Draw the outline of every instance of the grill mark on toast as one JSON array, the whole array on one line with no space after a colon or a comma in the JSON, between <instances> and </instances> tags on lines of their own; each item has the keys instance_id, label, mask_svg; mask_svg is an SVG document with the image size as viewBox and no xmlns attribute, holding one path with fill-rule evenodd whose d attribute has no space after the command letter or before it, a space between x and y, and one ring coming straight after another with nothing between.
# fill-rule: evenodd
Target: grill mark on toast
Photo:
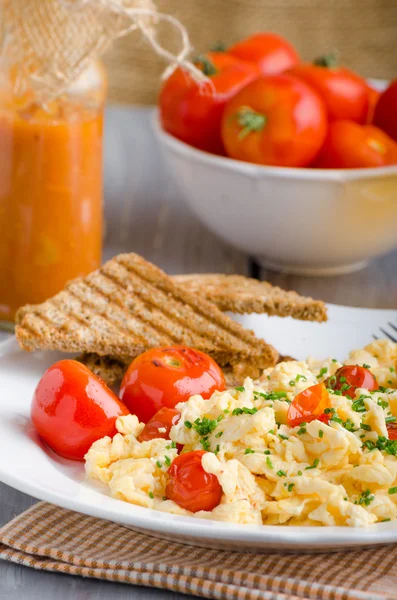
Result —
<instances>
[{"instance_id":1,"label":"grill mark on toast","mask_svg":"<svg viewBox=\"0 0 397 600\"><path fill-rule=\"evenodd\" d=\"M132 328L123 326L123 324L115 319L111 319L103 312L99 312L98 315L103 318L104 321L110 322L112 326L119 330L122 335L125 335L126 330L130 335L132 334L137 342L143 345L147 345L147 338ZM119 304L106 295L102 290L91 283L89 288L96 291L97 295L107 299L109 305L114 305L120 310ZM69 292L77 298L84 304L98 311L97 305L93 302L90 302L88 299L80 297L76 291L69 289ZM140 316L134 315L125 315L127 319L136 321L142 320ZM167 339L158 339L158 344L161 345L174 342L169 338ZM155 334L159 332L152 328L151 328Z\"/></svg>"},{"instance_id":2,"label":"grill mark on toast","mask_svg":"<svg viewBox=\"0 0 397 600\"><path fill-rule=\"evenodd\" d=\"M154 297L148 294L148 297L138 290L134 289L134 294L138 294L145 298L145 302L149 303L168 315L180 322L194 331L199 331L203 338L203 324L206 329L206 335L218 334L217 345L222 348L229 349L232 344L236 344L240 346L242 352L247 351L250 353L256 349L261 349L262 341L256 338L253 333L247 330L243 330L243 336L240 326L234 327L235 323L216 309L215 319L213 315L209 315L196 304L197 300L197 296L186 293L188 304L179 292L178 286L172 284L169 291L162 286L160 289L166 297L172 291L174 303L176 301L181 310L184 311L185 315L177 316L167 308L166 301L162 302L157 293L159 300L155 300L156 294ZM141 273L137 273L133 270L126 267L127 272L131 275L145 280L146 278L141 277ZM112 276L119 285L123 286L123 280L119 279L114 273ZM220 329L229 339L223 340L219 338ZM213 312L214 307L209 305L209 312ZM215 328L215 332L207 331L211 327ZM158 292L159 286L153 287L153 290ZM196 317L196 321L191 321L191 316ZM204 300L205 308L207 308L208 302ZM240 336L236 335L236 328ZM107 276L111 275L106 271ZM200 322L197 321L199 316Z\"/></svg>"}]
</instances>

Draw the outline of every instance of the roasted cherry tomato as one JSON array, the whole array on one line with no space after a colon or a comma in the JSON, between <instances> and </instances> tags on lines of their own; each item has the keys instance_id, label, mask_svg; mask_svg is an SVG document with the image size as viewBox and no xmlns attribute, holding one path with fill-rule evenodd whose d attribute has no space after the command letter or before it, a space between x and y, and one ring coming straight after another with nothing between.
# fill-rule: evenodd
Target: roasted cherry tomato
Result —
<instances>
[{"instance_id":1,"label":"roasted cherry tomato","mask_svg":"<svg viewBox=\"0 0 397 600\"><path fill-rule=\"evenodd\" d=\"M362 126L350 121L336 121L330 124L324 145L315 161L314 166L322 168L357 168L376 167L397 164L397 143L377 127L370 125Z\"/></svg>"},{"instance_id":2,"label":"roasted cherry tomato","mask_svg":"<svg viewBox=\"0 0 397 600\"><path fill-rule=\"evenodd\" d=\"M397 440L397 423L388 423L387 426L388 436L390 440Z\"/></svg>"},{"instance_id":3,"label":"roasted cherry tomato","mask_svg":"<svg viewBox=\"0 0 397 600\"><path fill-rule=\"evenodd\" d=\"M369 97L368 86L365 80L358 75L346 68L337 66L335 60L332 56L328 56L317 59L313 64L299 64L292 68L288 72L304 81L320 94L326 105L328 112L329 119L332 120L348 119L360 123L365 123L368 113Z\"/></svg>"},{"instance_id":4,"label":"roasted cherry tomato","mask_svg":"<svg viewBox=\"0 0 397 600\"><path fill-rule=\"evenodd\" d=\"M158 438L169 439L169 434L172 427L174 425L179 421L180 417L179 411L173 408L162 407L159 411L158 410L152 418L148 420L144 428L141 432L138 437L139 442L147 441Z\"/></svg>"},{"instance_id":5,"label":"roasted cherry tomato","mask_svg":"<svg viewBox=\"0 0 397 600\"><path fill-rule=\"evenodd\" d=\"M141 422L147 423L161 407L174 408L177 403L187 401L192 395L199 394L206 399L210 398L214 391L226 389L224 376L222 371L212 358L202 352L182 346L157 348L147 351L132 361L123 379L120 390L120 397L132 413L137 415Z\"/></svg>"},{"instance_id":6,"label":"roasted cherry tomato","mask_svg":"<svg viewBox=\"0 0 397 600\"><path fill-rule=\"evenodd\" d=\"M226 53L219 52L204 54L196 64L210 79L210 83L199 84L185 71L179 68L166 80L160 92L159 103L160 117L164 129L179 139L197 148L214 153L224 153L220 132L220 123L225 103L243 87L260 74L258 68L254 65L237 59Z\"/></svg>"},{"instance_id":7,"label":"roasted cherry tomato","mask_svg":"<svg viewBox=\"0 0 397 600\"><path fill-rule=\"evenodd\" d=\"M338 369L335 374L327 379L325 383L330 389L342 391L342 395L354 398L356 389L360 388L364 388L370 391L377 390L379 387L376 379L369 369L356 365L347 365Z\"/></svg>"},{"instance_id":8,"label":"roasted cherry tomato","mask_svg":"<svg viewBox=\"0 0 397 600\"><path fill-rule=\"evenodd\" d=\"M228 53L242 60L248 61L257 64L262 74L265 75L278 74L295 65L299 62L299 57L293 46L282 36L273 33L262 32L253 35L236 43L228 49Z\"/></svg>"},{"instance_id":9,"label":"roasted cherry tomato","mask_svg":"<svg viewBox=\"0 0 397 600\"><path fill-rule=\"evenodd\" d=\"M296 396L289 407L287 416L288 424L292 427L297 426L304 422L309 422L315 420L319 420L328 423L330 417L324 411L328 408L330 408L329 396L325 386L323 383L319 383L308 388Z\"/></svg>"},{"instance_id":10,"label":"roasted cherry tomato","mask_svg":"<svg viewBox=\"0 0 397 600\"><path fill-rule=\"evenodd\" d=\"M216 476L208 473L203 468L201 462L202 457L206 452L198 450L185 453L178 456L174 459L167 473L168 477L165 493L167 498L174 501L180 506L188 511L195 512L202 510L209 511L213 510L220 502L222 494L222 489Z\"/></svg>"},{"instance_id":11,"label":"roasted cherry tomato","mask_svg":"<svg viewBox=\"0 0 397 600\"><path fill-rule=\"evenodd\" d=\"M115 422L118 416L129 414L128 410L107 386L86 367L82 364L73 360L63 360L56 363L47 370L38 384L34 393L31 409L31 418L36 429L41 438L57 453L66 458L74 460L82 460L94 441L105 436L113 436L116 432Z\"/></svg>"},{"instance_id":12,"label":"roasted cherry tomato","mask_svg":"<svg viewBox=\"0 0 397 600\"><path fill-rule=\"evenodd\" d=\"M394 80L389 86L381 95L376 105L374 114L373 123L384 131L393 139L397 142L397 80Z\"/></svg>"},{"instance_id":13,"label":"roasted cherry tomato","mask_svg":"<svg viewBox=\"0 0 397 600\"><path fill-rule=\"evenodd\" d=\"M222 120L222 136L225 148L229 156L238 159L260 164L295 167L302 167L308 165L318 153L325 139L327 127L326 111L323 102L315 92L302 81L287 75L274 75L261 78L249 84L227 103Z\"/></svg>"}]
</instances>

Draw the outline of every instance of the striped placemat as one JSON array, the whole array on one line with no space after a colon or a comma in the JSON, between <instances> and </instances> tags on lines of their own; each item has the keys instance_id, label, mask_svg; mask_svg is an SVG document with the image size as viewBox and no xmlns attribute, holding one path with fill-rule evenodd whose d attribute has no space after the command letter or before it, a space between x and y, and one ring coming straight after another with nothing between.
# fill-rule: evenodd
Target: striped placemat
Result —
<instances>
[{"instance_id":1,"label":"striped placemat","mask_svg":"<svg viewBox=\"0 0 397 600\"><path fill-rule=\"evenodd\" d=\"M165 589L207 598L230 600L372 600L397 599L397 545L359 551L314 555L250 554L198 548L162 540L136 532L110 522L90 517L40 501L0 530L0 558L38 569Z\"/></svg>"}]
</instances>

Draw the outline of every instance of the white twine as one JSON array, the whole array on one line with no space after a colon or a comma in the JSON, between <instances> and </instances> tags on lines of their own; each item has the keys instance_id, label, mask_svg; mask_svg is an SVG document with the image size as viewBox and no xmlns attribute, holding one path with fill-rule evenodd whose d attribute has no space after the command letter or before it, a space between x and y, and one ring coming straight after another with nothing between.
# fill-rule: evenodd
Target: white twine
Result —
<instances>
[{"instance_id":1,"label":"white twine","mask_svg":"<svg viewBox=\"0 0 397 600\"><path fill-rule=\"evenodd\" d=\"M140 29L146 39L159 56L163 58L170 63L163 73L162 78L164 79L170 76L175 69L179 66L187 70L198 83L202 82L209 83L208 77L190 61L188 60L188 56L192 50L187 30L176 17L163 13L158 13L155 9L125 6L122 0L95 0L95 4L100 4L104 7L110 9L115 13L131 19L131 25L116 34L115 38L123 37L134 30ZM149 26L139 17L146 17L153 20L158 24L161 21L168 23L173 26L180 36L181 40L181 50L176 54L169 51L157 41L153 28ZM59 0L65 7L78 10L86 5L92 4L92 0Z\"/></svg>"}]
</instances>

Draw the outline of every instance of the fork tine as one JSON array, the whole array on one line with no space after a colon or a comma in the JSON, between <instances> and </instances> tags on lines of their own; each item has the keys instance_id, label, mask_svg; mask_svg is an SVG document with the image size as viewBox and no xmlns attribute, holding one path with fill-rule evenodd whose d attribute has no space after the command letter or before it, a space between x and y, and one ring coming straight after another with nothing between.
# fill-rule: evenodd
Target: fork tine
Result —
<instances>
[{"instance_id":1,"label":"fork tine","mask_svg":"<svg viewBox=\"0 0 397 600\"><path fill-rule=\"evenodd\" d=\"M376 340L380 339L378 337L378 335L377 337L374 333L372 337Z\"/></svg>"},{"instance_id":2,"label":"fork tine","mask_svg":"<svg viewBox=\"0 0 397 600\"><path fill-rule=\"evenodd\" d=\"M388 338L392 341L396 343L397 343L397 338L396 338L382 328L380 328L380 331Z\"/></svg>"},{"instance_id":3,"label":"fork tine","mask_svg":"<svg viewBox=\"0 0 397 600\"><path fill-rule=\"evenodd\" d=\"M389 322L388 325L397 332L397 328L393 323Z\"/></svg>"}]
</instances>

